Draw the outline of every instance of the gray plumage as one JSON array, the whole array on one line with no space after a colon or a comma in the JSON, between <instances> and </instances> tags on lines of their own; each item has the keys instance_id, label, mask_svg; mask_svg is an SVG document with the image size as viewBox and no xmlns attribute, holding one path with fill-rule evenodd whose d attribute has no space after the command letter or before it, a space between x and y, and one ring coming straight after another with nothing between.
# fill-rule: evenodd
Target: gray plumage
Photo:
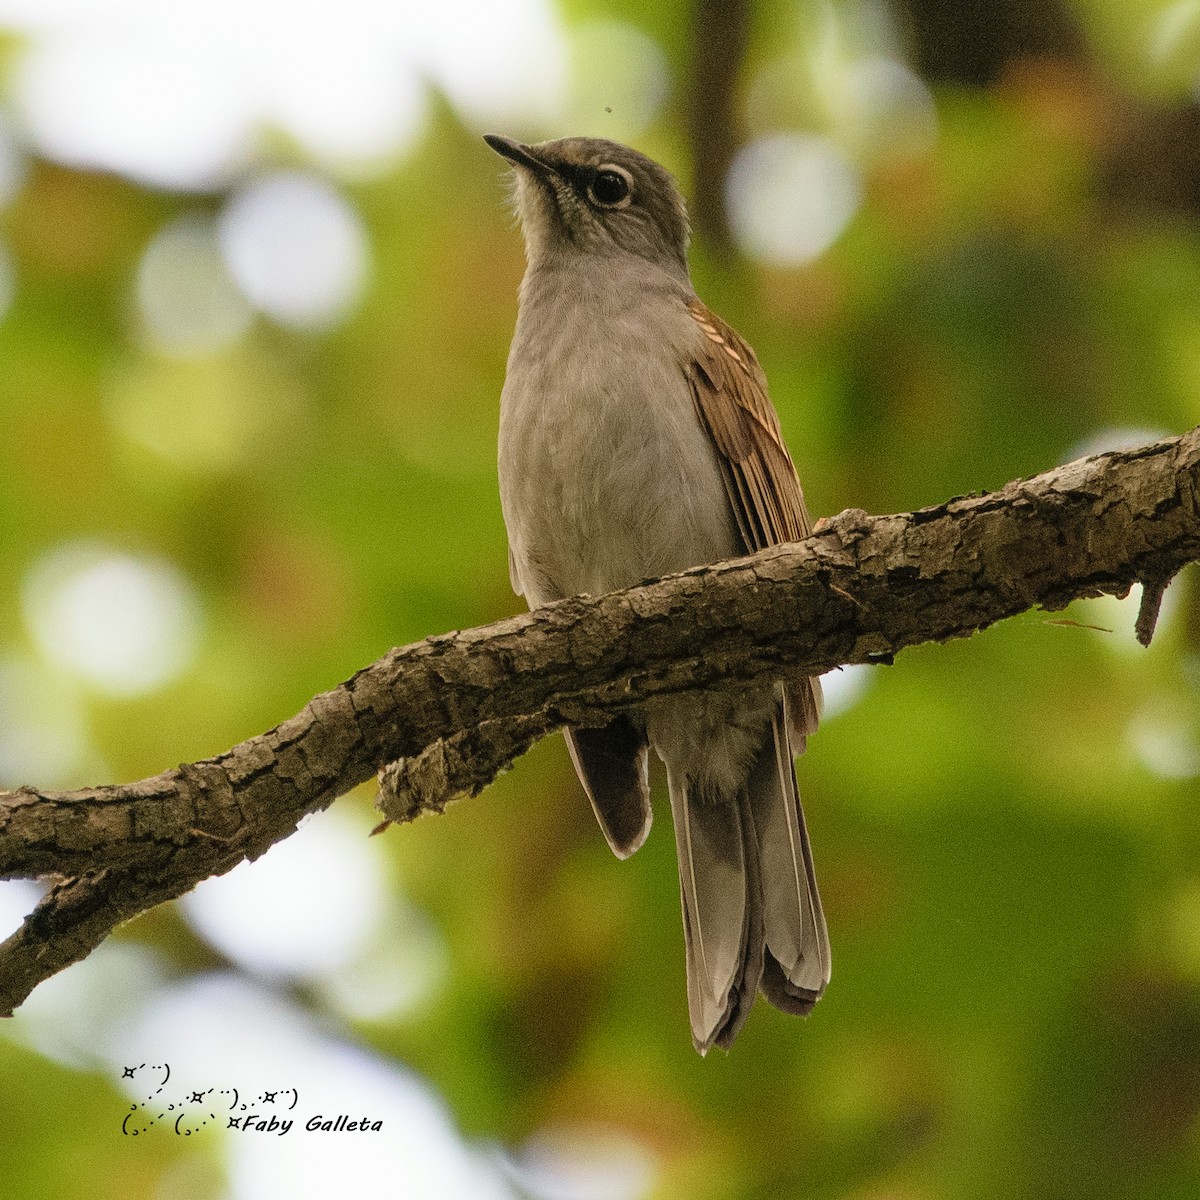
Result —
<instances>
[{"instance_id":1,"label":"gray plumage","mask_svg":"<svg viewBox=\"0 0 1200 1200\"><path fill-rule=\"evenodd\" d=\"M528 262L501 403L498 464L513 586L532 606L577 593L601 594L658 576L808 535L803 497L753 350L695 297L687 271L687 211L671 176L647 156L608 140L574 138L528 146L490 135L487 143L514 164L516 201ZM829 946L793 769L792 753L816 727L820 701L817 681L799 677L657 700L603 728L567 731L571 757L612 850L625 858L642 844L650 828L647 746L666 763L679 863L692 1037L698 1050L731 1045L759 989L786 1012L808 1013L829 980Z\"/></svg>"}]
</instances>

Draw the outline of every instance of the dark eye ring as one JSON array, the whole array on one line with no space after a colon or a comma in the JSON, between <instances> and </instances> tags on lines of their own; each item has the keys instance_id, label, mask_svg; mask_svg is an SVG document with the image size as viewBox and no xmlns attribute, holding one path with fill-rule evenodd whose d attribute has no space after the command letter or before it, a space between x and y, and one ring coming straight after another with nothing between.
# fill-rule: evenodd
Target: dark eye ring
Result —
<instances>
[{"instance_id":1,"label":"dark eye ring","mask_svg":"<svg viewBox=\"0 0 1200 1200\"><path fill-rule=\"evenodd\" d=\"M630 181L625 172L613 167L602 167L596 172L589 187L589 196L597 204L603 207L613 208L621 206L629 200L631 188Z\"/></svg>"}]
</instances>

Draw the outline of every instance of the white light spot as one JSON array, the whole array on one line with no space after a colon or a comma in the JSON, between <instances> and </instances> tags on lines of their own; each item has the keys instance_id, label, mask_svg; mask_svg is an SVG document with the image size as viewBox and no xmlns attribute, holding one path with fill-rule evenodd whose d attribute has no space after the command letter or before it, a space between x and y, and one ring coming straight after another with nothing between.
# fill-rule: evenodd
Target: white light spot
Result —
<instances>
[{"instance_id":1,"label":"white light spot","mask_svg":"<svg viewBox=\"0 0 1200 1200\"><path fill-rule=\"evenodd\" d=\"M456 1130L442 1101L417 1076L325 1035L308 1016L277 995L233 976L207 976L163 989L136 1021L123 1020L117 1063L169 1062L179 1088L235 1088L254 1104L265 1091L295 1090L297 1103L259 1103L262 1116L296 1121L288 1136L222 1130L230 1173L230 1200L317 1200L344 1195L402 1195L405 1200L443 1200L447 1197L468 1197L472 1200L513 1200L497 1169ZM378 1134L308 1132L303 1125L315 1115L333 1121L339 1114L382 1121Z\"/></svg>"},{"instance_id":2,"label":"white light spot","mask_svg":"<svg viewBox=\"0 0 1200 1200\"><path fill-rule=\"evenodd\" d=\"M736 155L727 180L728 207L734 236L744 251L758 260L798 266L819 256L833 244L858 209L862 196L858 172L830 140L812 135L776 134L749 143Z\"/></svg>"},{"instance_id":3,"label":"white light spot","mask_svg":"<svg viewBox=\"0 0 1200 1200\"><path fill-rule=\"evenodd\" d=\"M416 72L390 55L383 55L370 44L375 34L370 22L358 25L344 21L332 21L327 28L339 41L348 40L348 45L332 47L318 35L307 45L292 45L276 56L260 77L264 91L266 115L292 133L317 161L337 171L357 175L374 174L414 142L421 131L427 109L424 82ZM283 21L290 24L291 11L280 14Z\"/></svg>"},{"instance_id":4,"label":"white light spot","mask_svg":"<svg viewBox=\"0 0 1200 1200\"><path fill-rule=\"evenodd\" d=\"M520 1188L534 1200L641 1200L653 1191L659 1174L658 1160L644 1144L613 1128L545 1128L533 1136L519 1153L510 1158L510 1168Z\"/></svg>"},{"instance_id":5,"label":"white light spot","mask_svg":"<svg viewBox=\"0 0 1200 1200\"><path fill-rule=\"evenodd\" d=\"M50 658L99 689L120 697L148 693L171 682L189 665L196 647L200 619L198 602L186 580L173 565L163 560L138 558L95 543L69 543L50 552L32 568L24 584L23 601L25 620L39 648Z\"/></svg>"},{"instance_id":6,"label":"white light spot","mask_svg":"<svg viewBox=\"0 0 1200 1200\"><path fill-rule=\"evenodd\" d=\"M232 280L223 260L214 223L201 217L185 216L170 223L155 236L144 253L137 272L136 288L140 314L153 343L162 351L177 356L205 355L221 350L240 338L248 327L254 313Z\"/></svg>"},{"instance_id":7,"label":"white light spot","mask_svg":"<svg viewBox=\"0 0 1200 1200\"><path fill-rule=\"evenodd\" d=\"M194 1081L193 1086L232 1086L253 1090L280 1080L279 1072L292 1060L303 1071L315 1032L309 1019L280 996L238 975L210 973L163 986L140 1014L123 1022L114 1051L118 1062L168 1061L178 1082Z\"/></svg>"},{"instance_id":8,"label":"white light spot","mask_svg":"<svg viewBox=\"0 0 1200 1200\"><path fill-rule=\"evenodd\" d=\"M861 700L874 677L875 668L864 664L851 664L829 671L820 677L823 699L822 720L830 720L846 712Z\"/></svg>"},{"instance_id":9,"label":"white light spot","mask_svg":"<svg viewBox=\"0 0 1200 1200\"><path fill-rule=\"evenodd\" d=\"M46 787L59 786L67 782L83 759L88 747L84 712L77 688L60 675L40 664L26 659L10 658L0 660L0 788L33 783Z\"/></svg>"},{"instance_id":10,"label":"white light spot","mask_svg":"<svg viewBox=\"0 0 1200 1200\"><path fill-rule=\"evenodd\" d=\"M1149 705L1134 717L1127 730L1127 740L1138 759L1149 772L1159 778L1177 780L1194 778L1200 774L1200 745L1187 710L1165 696L1160 702Z\"/></svg>"},{"instance_id":11,"label":"white light spot","mask_svg":"<svg viewBox=\"0 0 1200 1200\"><path fill-rule=\"evenodd\" d=\"M244 862L227 874L206 880L184 898L182 907L189 920L205 938L251 971L305 978L336 971L353 959L377 930L386 894L380 850L361 825L335 812L320 814L255 862Z\"/></svg>"},{"instance_id":12,"label":"white light spot","mask_svg":"<svg viewBox=\"0 0 1200 1200\"><path fill-rule=\"evenodd\" d=\"M433 6L393 0L57 0L0 0L0 18L8 28L32 35L13 82L17 110L42 151L64 161L119 171L155 185L189 189L218 187L252 159L265 159L273 142L262 133L279 131L332 169L360 172L381 168L415 141L424 120L426 81L431 79L457 108L475 122L531 121L547 125L560 112L567 82L566 47L557 15L548 0L445 0Z\"/></svg>"},{"instance_id":13,"label":"white light spot","mask_svg":"<svg viewBox=\"0 0 1200 1200\"><path fill-rule=\"evenodd\" d=\"M1132 449L1158 441L1170 436L1166 430L1128 426L1113 426L1098 430L1069 450L1064 461L1068 462L1105 453Z\"/></svg>"},{"instance_id":14,"label":"white light spot","mask_svg":"<svg viewBox=\"0 0 1200 1200\"><path fill-rule=\"evenodd\" d=\"M1088 627L1093 637L1100 639L1102 644L1117 654L1137 658L1145 656L1148 651L1136 639L1136 622L1140 608L1142 589L1141 585L1134 585L1125 598L1107 595L1075 601L1071 605L1067 618ZM1162 643L1163 635L1175 619L1181 594L1179 580L1177 576L1164 593L1151 652Z\"/></svg>"},{"instance_id":15,"label":"white light spot","mask_svg":"<svg viewBox=\"0 0 1200 1200\"><path fill-rule=\"evenodd\" d=\"M395 1020L415 1012L434 997L447 976L449 965L447 949L437 930L425 915L399 895L392 895L377 925L375 936L352 961L325 975L318 983L318 990L331 1006L352 1020Z\"/></svg>"},{"instance_id":16,"label":"white light spot","mask_svg":"<svg viewBox=\"0 0 1200 1200\"><path fill-rule=\"evenodd\" d=\"M46 154L73 165L114 169L150 185L183 188L217 187L250 149L252 128L246 107L220 66L205 59L202 43L189 39L185 30L147 30L115 25L110 31L91 25L34 42L19 60L14 83L19 115Z\"/></svg>"},{"instance_id":17,"label":"white light spot","mask_svg":"<svg viewBox=\"0 0 1200 1200\"><path fill-rule=\"evenodd\" d=\"M1168 66L1175 58L1187 55L1190 59L1195 54L1195 41L1200 23L1200 2L1196 0L1178 0L1157 13L1150 23L1147 45L1147 55L1150 63L1156 67Z\"/></svg>"},{"instance_id":18,"label":"white light spot","mask_svg":"<svg viewBox=\"0 0 1200 1200\"><path fill-rule=\"evenodd\" d=\"M220 219L220 238L230 271L249 300L282 324L302 329L326 327L345 315L363 287L367 263L366 236L356 211L324 181L300 174L281 173L259 181L233 197Z\"/></svg>"},{"instance_id":19,"label":"white light spot","mask_svg":"<svg viewBox=\"0 0 1200 1200\"><path fill-rule=\"evenodd\" d=\"M4 940L22 925L27 915L36 907L44 892L44 888L29 880L0 880L0 941Z\"/></svg>"},{"instance_id":20,"label":"white light spot","mask_svg":"<svg viewBox=\"0 0 1200 1200\"><path fill-rule=\"evenodd\" d=\"M460 110L473 122L543 120L560 109L568 85L567 50L553 7L544 0L507 0L502 4L489 0L442 0L439 4L412 5L411 10L419 59Z\"/></svg>"},{"instance_id":21,"label":"white light spot","mask_svg":"<svg viewBox=\"0 0 1200 1200\"><path fill-rule=\"evenodd\" d=\"M95 949L88 957L41 983L16 1011L13 1017L0 1023L0 1034L5 1034L59 1063L77 1069L96 1070L111 1062L115 1046L130 1025L138 1019L145 1004L161 982L164 974L158 954L140 945L110 941Z\"/></svg>"}]
</instances>

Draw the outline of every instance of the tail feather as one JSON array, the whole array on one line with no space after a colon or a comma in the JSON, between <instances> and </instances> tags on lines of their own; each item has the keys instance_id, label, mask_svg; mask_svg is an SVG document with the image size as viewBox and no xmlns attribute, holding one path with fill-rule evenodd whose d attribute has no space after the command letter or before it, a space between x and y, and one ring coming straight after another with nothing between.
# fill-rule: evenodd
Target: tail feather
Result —
<instances>
[{"instance_id":1,"label":"tail feather","mask_svg":"<svg viewBox=\"0 0 1200 1200\"><path fill-rule=\"evenodd\" d=\"M771 1003L786 1012L808 1013L829 981L829 945L792 763L786 708L779 709L741 792L729 799L692 794L687 776L668 765L668 779L677 844L685 936L689 1010L694 1044L703 1055L713 1044L727 1049L742 1026L759 987Z\"/></svg>"},{"instance_id":2,"label":"tail feather","mask_svg":"<svg viewBox=\"0 0 1200 1200\"><path fill-rule=\"evenodd\" d=\"M749 784L751 807L760 848L764 915L768 957L778 965L779 973L768 970L763 990L770 1001L789 999L777 1005L793 1012L796 1000L811 1007L823 992L830 978L830 952L826 926L815 877L808 836L798 792L788 734L787 708L776 714L767 751L759 758Z\"/></svg>"},{"instance_id":3,"label":"tail feather","mask_svg":"<svg viewBox=\"0 0 1200 1200\"><path fill-rule=\"evenodd\" d=\"M753 1002L762 970L761 909L746 880L757 875L757 851L751 829L747 839L741 804L692 797L688 781L667 768L676 839L684 923L689 1010L694 1044L702 1055L714 1044L727 1048L742 1025Z\"/></svg>"}]
</instances>

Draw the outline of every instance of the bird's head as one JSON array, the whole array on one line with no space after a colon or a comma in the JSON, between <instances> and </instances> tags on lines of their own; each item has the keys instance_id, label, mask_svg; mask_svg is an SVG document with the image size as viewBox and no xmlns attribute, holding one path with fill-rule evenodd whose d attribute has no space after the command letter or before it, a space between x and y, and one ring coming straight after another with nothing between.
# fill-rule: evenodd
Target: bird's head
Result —
<instances>
[{"instance_id":1,"label":"bird's head","mask_svg":"<svg viewBox=\"0 0 1200 1200\"><path fill-rule=\"evenodd\" d=\"M603 256L633 255L659 265L673 274L687 276L686 256L689 232L685 203L671 174L656 162L637 151L608 139L570 138L527 145L491 133L484 138L490 147L513 164L516 181L515 201L531 265L576 251Z\"/></svg>"}]
</instances>

